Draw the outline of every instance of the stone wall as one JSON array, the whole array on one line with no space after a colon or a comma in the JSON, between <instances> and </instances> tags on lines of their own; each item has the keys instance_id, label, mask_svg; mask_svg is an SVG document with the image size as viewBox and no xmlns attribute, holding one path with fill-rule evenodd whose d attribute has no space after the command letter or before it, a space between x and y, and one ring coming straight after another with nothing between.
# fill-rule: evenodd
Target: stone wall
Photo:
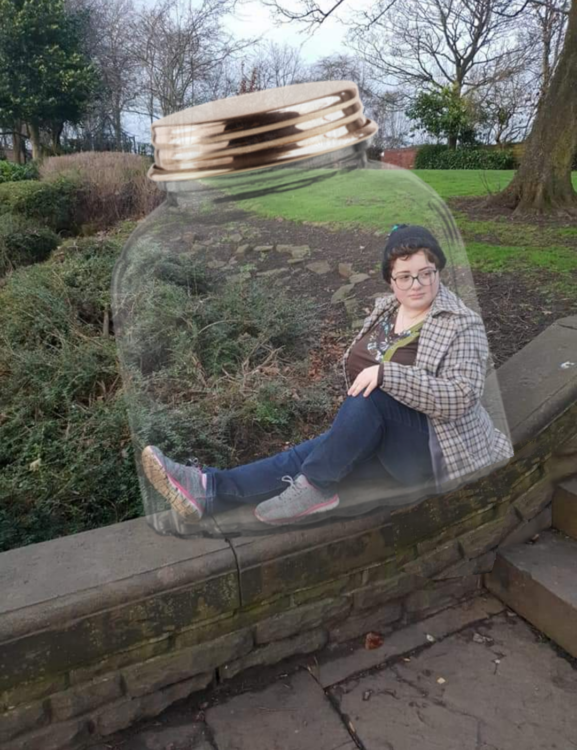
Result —
<instances>
[{"instance_id":1,"label":"stone wall","mask_svg":"<svg viewBox=\"0 0 577 750\"><path fill-rule=\"evenodd\" d=\"M155 716L177 700L230 679L250 667L275 663L292 655L310 653L376 630L387 633L481 592L483 574L491 570L497 547L524 541L551 524L551 500L556 481L577 469L577 368L563 367L577 343L577 317L560 320L497 371L516 448L515 458L492 474L447 494L429 499L410 509L384 510L330 525L266 536L220 540L187 540L157 535L140 519L0 554L0 574L4 595L0 616L0 743L5 750L52 750L81 748L140 719ZM520 371L535 379L520 389Z\"/></svg>"}]
</instances>

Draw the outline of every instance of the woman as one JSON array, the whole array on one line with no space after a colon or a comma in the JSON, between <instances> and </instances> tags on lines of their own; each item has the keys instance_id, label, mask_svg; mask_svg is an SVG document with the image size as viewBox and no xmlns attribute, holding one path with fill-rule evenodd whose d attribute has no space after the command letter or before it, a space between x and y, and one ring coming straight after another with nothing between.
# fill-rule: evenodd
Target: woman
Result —
<instances>
[{"instance_id":1,"label":"woman","mask_svg":"<svg viewBox=\"0 0 577 750\"><path fill-rule=\"evenodd\" d=\"M228 470L178 464L163 455L157 447L147 445L142 454L144 472L151 483L188 522L198 522L204 514L217 512L231 503L258 503L254 515L265 524L293 523L305 517L334 509L339 503L338 482L350 472L388 475L407 485L432 482L440 492L444 483L509 458L514 454L510 440L494 426L480 402L484 387L488 347L483 320L439 280L447 259L434 236L422 226L401 224L393 227L383 252L382 276L392 287L393 293L377 299L374 308L343 357L343 370L348 392L329 431L275 455Z\"/></svg>"}]
</instances>

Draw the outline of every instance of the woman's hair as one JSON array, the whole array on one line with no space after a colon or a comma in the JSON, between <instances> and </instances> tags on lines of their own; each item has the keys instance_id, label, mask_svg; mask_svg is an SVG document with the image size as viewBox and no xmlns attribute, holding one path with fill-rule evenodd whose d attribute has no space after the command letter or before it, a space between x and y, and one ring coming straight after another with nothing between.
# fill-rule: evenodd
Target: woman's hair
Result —
<instances>
[{"instance_id":1,"label":"woman's hair","mask_svg":"<svg viewBox=\"0 0 577 750\"><path fill-rule=\"evenodd\" d=\"M428 261L433 263L438 270L440 266L439 259L429 248L423 247L409 246L399 245L392 250L386 261L382 266L382 274L385 281L389 284L391 284L391 276L395 262L399 258L405 259L405 258L415 254L420 251L423 251Z\"/></svg>"}]
</instances>

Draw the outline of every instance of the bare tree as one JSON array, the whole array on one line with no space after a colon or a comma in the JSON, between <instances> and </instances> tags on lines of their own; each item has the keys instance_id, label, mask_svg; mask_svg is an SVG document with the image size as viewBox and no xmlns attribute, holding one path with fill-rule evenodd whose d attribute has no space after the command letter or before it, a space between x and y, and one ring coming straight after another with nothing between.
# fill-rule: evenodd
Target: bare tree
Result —
<instances>
[{"instance_id":1,"label":"bare tree","mask_svg":"<svg viewBox=\"0 0 577 750\"><path fill-rule=\"evenodd\" d=\"M423 89L433 90L448 87L460 98L467 99L469 111L476 109L472 106L481 100L486 92L512 78L523 75L536 51L529 45L521 45L516 37L515 22L497 12L508 7L509 0L377 0L362 10L352 10L342 20L349 26L348 43L370 70L373 87L396 88L396 105L404 104L406 109ZM315 0L301 0L296 10L284 8L284 0L264 0L274 11L278 20L297 21L311 29L325 22L329 15L344 11L344 2L324 7ZM452 136L448 143L454 147L456 142Z\"/></svg>"},{"instance_id":2,"label":"bare tree","mask_svg":"<svg viewBox=\"0 0 577 750\"><path fill-rule=\"evenodd\" d=\"M208 72L200 85L201 94L200 96L201 100L210 101L230 97L238 94L241 79L243 74L242 61L234 58L227 58Z\"/></svg>"},{"instance_id":3,"label":"bare tree","mask_svg":"<svg viewBox=\"0 0 577 750\"><path fill-rule=\"evenodd\" d=\"M287 86L303 82L307 79L307 67L303 60L300 47L296 47L287 43L279 44L271 41L256 52L257 58L254 62L258 63L259 79L258 77L259 88L264 89Z\"/></svg>"},{"instance_id":4,"label":"bare tree","mask_svg":"<svg viewBox=\"0 0 577 750\"><path fill-rule=\"evenodd\" d=\"M360 55L377 69L384 81L390 79L398 86L413 92L419 89L449 86L460 96L465 96L496 84L522 71L527 64L528 50L519 46L512 31L512 22L494 12L507 0L398 0L385 16L384 8L389 6L380 0L375 6L355 15L354 27L350 33L351 42Z\"/></svg>"},{"instance_id":5,"label":"bare tree","mask_svg":"<svg viewBox=\"0 0 577 750\"><path fill-rule=\"evenodd\" d=\"M159 0L153 8L142 10L135 19L133 33L135 58L140 68L140 111L145 111L151 120L204 101L205 84L226 60L233 57L254 44L255 40L235 40L223 29L222 18L233 9L234 0L202 0L201 6L193 7L191 0Z\"/></svg>"},{"instance_id":6,"label":"bare tree","mask_svg":"<svg viewBox=\"0 0 577 750\"><path fill-rule=\"evenodd\" d=\"M527 42L540 50L540 96L544 96L549 86L554 71L559 59L563 44L567 26L569 2L565 0L544 0L540 2L530 2L528 8L527 21L529 25L529 32Z\"/></svg>"},{"instance_id":7,"label":"bare tree","mask_svg":"<svg viewBox=\"0 0 577 750\"><path fill-rule=\"evenodd\" d=\"M261 43L259 39L251 53L242 57L236 68L236 82L235 94L272 88L282 87L304 82L310 79L309 69L303 60L300 51L300 47L295 47L287 43L279 44L272 41Z\"/></svg>"},{"instance_id":8,"label":"bare tree","mask_svg":"<svg viewBox=\"0 0 577 750\"><path fill-rule=\"evenodd\" d=\"M528 133L538 100L538 92L535 77L531 75L518 75L501 82L496 83L476 98L476 105L481 114L479 121L479 135L486 144L493 143L499 145L523 140Z\"/></svg>"},{"instance_id":9,"label":"bare tree","mask_svg":"<svg viewBox=\"0 0 577 750\"><path fill-rule=\"evenodd\" d=\"M91 132L102 132L110 128L113 132L116 150L121 150L123 146L123 133L122 118L136 100L138 93L138 68L132 44L133 38L132 30L136 11L133 0L68 0L69 5L89 11L89 20L88 51L92 59L96 61L102 84L98 95L85 119L85 124Z\"/></svg>"},{"instance_id":10,"label":"bare tree","mask_svg":"<svg viewBox=\"0 0 577 750\"><path fill-rule=\"evenodd\" d=\"M402 100L398 93L384 86L374 78L372 67L361 58L344 53L338 53L320 59L311 66L312 80L351 80L357 84L365 113L376 122L379 128L373 142L375 150L398 147L408 144L410 124L405 114Z\"/></svg>"}]
</instances>

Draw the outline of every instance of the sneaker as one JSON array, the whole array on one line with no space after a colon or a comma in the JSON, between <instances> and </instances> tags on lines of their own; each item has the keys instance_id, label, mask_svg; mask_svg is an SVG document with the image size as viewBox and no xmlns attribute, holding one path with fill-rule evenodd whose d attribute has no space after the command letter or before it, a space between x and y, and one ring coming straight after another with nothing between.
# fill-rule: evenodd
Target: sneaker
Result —
<instances>
[{"instance_id":1,"label":"sneaker","mask_svg":"<svg viewBox=\"0 0 577 750\"><path fill-rule=\"evenodd\" d=\"M282 477L282 481L288 481L291 485L280 494L258 504L254 512L257 519L263 523L272 524L280 524L293 522L317 513L325 512L336 508L340 501L338 494L329 495L310 484L304 474L300 474L294 479L289 476Z\"/></svg>"},{"instance_id":2,"label":"sneaker","mask_svg":"<svg viewBox=\"0 0 577 750\"><path fill-rule=\"evenodd\" d=\"M142 464L146 476L153 486L187 522L197 522L201 520L206 508L206 493L203 482L203 474L197 466L186 466L173 461L166 457L156 446L146 446L142 452Z\"/></svg>"}]
</instances>

